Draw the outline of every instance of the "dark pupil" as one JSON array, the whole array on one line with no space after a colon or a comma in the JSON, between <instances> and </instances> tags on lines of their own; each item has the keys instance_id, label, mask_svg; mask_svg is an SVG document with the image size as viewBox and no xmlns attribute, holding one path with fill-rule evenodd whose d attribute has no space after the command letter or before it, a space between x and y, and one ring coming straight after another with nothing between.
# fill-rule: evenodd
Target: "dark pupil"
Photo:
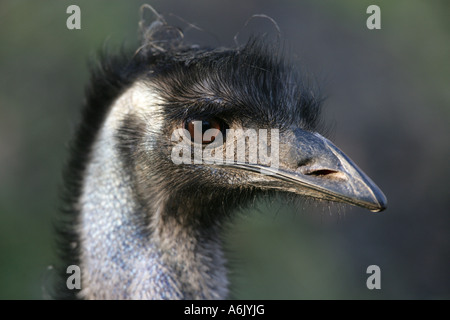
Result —
<instances>
[{"instance_id":1,"label":"dark pupil","mask_svg":"<svg viewBox=\"0 0 450 320\"><path fill-rule=\"evenodd\" d=\"M202 121L202 136L207 130L211 129L211 125L210 121Z\"/></svg>"},{"instance_id":2,"label":"dark pupil","mask_svg":"<svg viewBox=\"0 0 450 320\"><path fill-rule=\"evenodd\" d=\"M196 132L197 127L196 129L194 122L200 120L191 120L186 122L185 127L189 132L191 137L191 139L194 143L194 137L197 136L201 136L202 140L202 144L208 144L213 142L218 134L222 132L224 128L224 124L219 120L214 119L212 120L202 120L202 124L201 133L199 129L198 131L200 132ZM216 129L217 133L212 135L211 137L207 138L209 140L204 140L204 136L205 132L210 129Z\"/></svg>"}]
</instances>

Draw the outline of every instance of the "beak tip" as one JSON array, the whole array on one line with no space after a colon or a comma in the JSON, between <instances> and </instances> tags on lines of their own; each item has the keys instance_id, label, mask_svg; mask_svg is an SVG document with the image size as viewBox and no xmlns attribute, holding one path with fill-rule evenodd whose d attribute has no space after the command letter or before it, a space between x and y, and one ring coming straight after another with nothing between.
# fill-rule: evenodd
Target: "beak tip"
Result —
<instances>
[{"instance_id":1,"label":"beak tip","mask_svg":"<svg viewBox=\"0 0 450 320\"><path fill-rule=\"evenodd\" d=\"M370 210L370 211L375 212L379 212L383 211L387 209L387 199L385 195L380 191L376 194L376 208Z\"/></svg>"},{"instance_id":2,"label":"beak tip","mask_svg":"<svg viewBox=\"0 0 450 320\"><path fill-rule=\"evenodd\" d=\"M386 208L386 206L380 206L380 207L375 209L371 209L370 211L375 213L384 211Z\"/></svg>"}]
</instances>

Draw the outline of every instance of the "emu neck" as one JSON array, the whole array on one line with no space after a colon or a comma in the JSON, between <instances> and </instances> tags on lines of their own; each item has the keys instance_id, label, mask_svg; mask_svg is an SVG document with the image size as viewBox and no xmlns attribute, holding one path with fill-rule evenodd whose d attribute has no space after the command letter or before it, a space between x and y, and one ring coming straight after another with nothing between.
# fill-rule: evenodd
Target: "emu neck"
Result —
<instances>
[{"instance_id":1,"label":"emu neck","mask_svg":"<svg viewBox=\"0 0 450 320\"><path fill-rule=\"evenodd\" d=\"M130 89L113 106L93 146L90 162L87 167L83 185L83 191L78 205L80 210L79 227L81 251L80 262L82 278L80 298L91 299L224 299L228 294L225 264L220 242L218 226L202 228L200 224L188 223L170 218L178 207L162 198L156 199L154 208L143 207L136 199L132 179L122 165L115 138L119 118L128 112L135 96ZM183 210L195 210L188 207ZM141 221L150 221L146 225Z\"/></svg>"}]
</instances>

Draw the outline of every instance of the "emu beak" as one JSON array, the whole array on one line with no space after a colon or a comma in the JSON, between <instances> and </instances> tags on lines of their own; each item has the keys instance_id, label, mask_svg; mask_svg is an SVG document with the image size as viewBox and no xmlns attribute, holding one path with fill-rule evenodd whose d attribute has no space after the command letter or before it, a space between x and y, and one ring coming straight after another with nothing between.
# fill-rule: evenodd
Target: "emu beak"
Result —
<instances>
[{"instance_id":1,"label":"emu beak","mask_svg":"<svg viewBox=\"0 0 450 320\"><path fill-rule=\"evenodd\" d=\"M332 201L342 202L362 207L374 212L384 211L387 205L387 200L384 194L368 176L347 156L331 142L319 134L308 132L300 129L296 129L280 137L279 146L279 168L248 164L237 164L242 169L249 170L255 172L259 171L262 175L256 175L251 183L267 189L276 189Z\"/></svg>"}]
</instances>

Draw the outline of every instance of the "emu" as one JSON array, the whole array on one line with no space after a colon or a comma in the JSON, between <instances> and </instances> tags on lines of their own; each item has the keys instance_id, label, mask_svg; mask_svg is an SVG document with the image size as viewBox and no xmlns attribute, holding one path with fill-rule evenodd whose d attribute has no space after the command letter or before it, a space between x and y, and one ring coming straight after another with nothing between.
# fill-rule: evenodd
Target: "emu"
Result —
<instances>
[{"instance_id":1,"label":"emu","mask_svg":"<svg viewBox=\"0 0 450 320\"><path fill-rule=\"evenodd\" d=\"M81 290L68 290L62 280L59 297L86 299L225 299L228 293L226 262L222 249L220 234L224 224L238 209L252 203L257 197L313 198L324 201L342 202L376 211L385 210L387 201L381 190L341 151L331 142L319 134L321 98L314 87L288 64L279 51L259 37L252 38L245 45L234 48L206 48L185 45L177 29L167 24L162 16L157 15L159 19L149 26L142 25L142 45L135 53L101 57L101 64L93 73L79 129L72 144L72 152L65 174L66 206L58 227L61 253L65 268L69 265L78 265L81 270ZM265 129L278 129L278 168L274 169L259 159L250 162L250 146L245 146L245 162L237 161L237 155L233 153L232 161L221 163L196 162L175 164L172 158L172 149L179 141L172 136L178 128L192 137L187 143L198 150L209 148L215 152L233 150L239 136L230 137L230 130ZM276 152L272 139L267 145L269 152Z\"/></svg>"}]
</instances>

